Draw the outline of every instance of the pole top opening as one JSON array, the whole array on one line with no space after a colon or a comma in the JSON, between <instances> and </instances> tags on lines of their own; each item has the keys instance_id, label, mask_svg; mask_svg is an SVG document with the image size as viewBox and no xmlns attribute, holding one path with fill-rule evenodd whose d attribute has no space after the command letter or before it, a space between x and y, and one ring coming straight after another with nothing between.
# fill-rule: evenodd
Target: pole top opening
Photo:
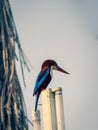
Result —
<instances>
[{"instance_id":1,"label":"pole top opening","mask_svg":"<svg viewBox=\"0 0 98 130\"><path fill-rule=\"evenodd\" d=\"M60 87L54 87L56 88L52 88L51 91L53 92L62 91L62 88Z\"/></svg>"}]
</instances>

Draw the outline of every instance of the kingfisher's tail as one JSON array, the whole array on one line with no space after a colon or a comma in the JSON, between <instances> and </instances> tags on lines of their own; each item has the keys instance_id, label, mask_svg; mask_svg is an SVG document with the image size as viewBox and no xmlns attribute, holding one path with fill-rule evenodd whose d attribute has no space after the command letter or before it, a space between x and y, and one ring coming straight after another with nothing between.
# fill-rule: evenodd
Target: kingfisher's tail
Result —
<instances>
[{"instance_id":1,"label":"kingfisher's tail","mask_svg":"<svg viewBox=\"0 0 98 130\"><path fill-rule=\"evenodd\" d=\"M38 103L39 95L40 97L40 92L37 92L36 94L35 107L35 112L37 109Z\"/></svg>"}]
</instances>

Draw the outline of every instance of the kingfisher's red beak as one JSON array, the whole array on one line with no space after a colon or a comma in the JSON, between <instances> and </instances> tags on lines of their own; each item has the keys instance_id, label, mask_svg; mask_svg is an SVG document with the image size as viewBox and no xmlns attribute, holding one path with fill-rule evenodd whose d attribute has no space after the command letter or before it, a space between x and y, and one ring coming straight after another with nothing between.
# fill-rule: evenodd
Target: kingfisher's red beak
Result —
<instances>
[{"instance_id":1,"label":"kingfisher's red beak","mask_svg":"<svg viewBox=\"0 0 98 130\"><path fill-rule=\"evenodd\" d=\"M57 65L57 70L64 73L69 74L71 73L69 73L58 66Z\"/></svg>"}]
</instances>

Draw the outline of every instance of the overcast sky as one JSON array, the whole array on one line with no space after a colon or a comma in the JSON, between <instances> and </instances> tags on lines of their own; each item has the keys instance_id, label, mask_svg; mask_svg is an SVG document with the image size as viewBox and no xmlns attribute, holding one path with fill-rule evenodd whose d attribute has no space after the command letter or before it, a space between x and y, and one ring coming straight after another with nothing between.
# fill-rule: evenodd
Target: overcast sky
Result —
<instances>
[{"instance_id":1,"label":"overcast sky","mask_svg":"<svg viewBox=\"0 0 98 130\"><path fill-rule=\"evenodd\" d=\"M25 76L27 87L23 90L27 107L28 115L29 119L32 120L31 112L34 106L34 98L32 97L32 93L35 83L36 78L40 70L40 67L43 61L49 58L56 60L59 65L70 73L70 75L67 75L54 71L53 75L53 79L51 83L50 83L48 87L62 87L63 91L64 105L65 118L66 130L98 130L98 0L50 0L45 1L43 0L10 0L11 5L16 26L23 50L29 61L32 66L31 72L29 74L25 69ZM21 72L18 72L20 79L21 79Z\"/></svg>"}]
</instances>

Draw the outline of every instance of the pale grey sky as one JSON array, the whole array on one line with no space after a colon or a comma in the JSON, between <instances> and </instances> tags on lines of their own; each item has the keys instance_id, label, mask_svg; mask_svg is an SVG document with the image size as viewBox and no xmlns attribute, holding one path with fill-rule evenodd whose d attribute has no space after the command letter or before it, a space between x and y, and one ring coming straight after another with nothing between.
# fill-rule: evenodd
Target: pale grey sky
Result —
<instances>
[{"instance_id":1,"label":"pale grey sky","mask_svg":"<svg viewBox=\"0 0 98 130\"><path fill-rule=\"evenodd\" d=\"M22 47L26 55L33 67L30 74L25 69L25 75L27 86L24 90L24 94L26 102L28 114L29 119L31 120L31 113L34 106L34 98L32 97L32 93L35 83L36 77L40 69L41 64L45 59L50 58L56 60L59 65L71 74L68 76L58 72L54 71L53 78L52 82L50 83L48 87L63 87L65 119L66 130L98 130L98 72L98 68L97 70L98 62L98 13L98 0L50 0L44 1L46 0L10 0L11 5L15 21ZM21 74L19 71L19 76ZM21 80L21 75L20 77ZM30 129L31 130L31 126Z\"/></svg>"}]
</instances>

